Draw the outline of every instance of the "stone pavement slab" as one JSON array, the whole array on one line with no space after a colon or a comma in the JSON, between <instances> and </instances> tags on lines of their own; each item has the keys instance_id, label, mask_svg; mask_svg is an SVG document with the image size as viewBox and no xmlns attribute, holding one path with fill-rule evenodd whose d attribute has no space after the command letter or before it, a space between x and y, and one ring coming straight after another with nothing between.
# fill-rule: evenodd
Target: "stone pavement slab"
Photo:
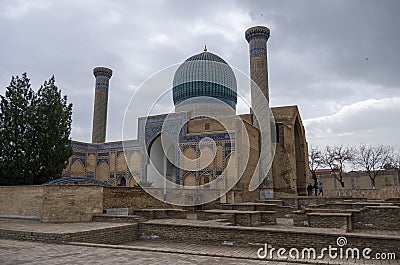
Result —
<instances>
[{"instance_id":1,"label":"stone pavement slab","mask_svg":"<svg viewBox=\"0 0 400 265\"><path fill-rule=\"evenodd\" d=\"M105 244L81 243L74 242L62 245L48 244L20 241L0 240L0 264L108 264L112 263L123 264L280 264L335 264L400 264L400 258L394 261L348 260L331 260L327 259L321 260L287 260L283 262L274 257L272 261L257 259L257 250L261 247L257 245L239 246L229 244L213 245L207 242L193 243L158 240L141 240L131 241L122 245L111 245L108 236ZM99 222L85 223L46 224L33 220L24 220L0 219L0 229L11 229L18 231L65 233L102 229L112 226L127 225L120 223L103 223ZM148 222L165 222L173 224L183 224L213 226L218 225L211 222L203 222L192 220L152 220ZM132 263L132 259L136 262L135 256L140 257L144 263ZM115 257L105 257L103 253L115 253ZM100 259L96 259L93 253L99 253ZM367 231L357 231L358 234L367 234ZM168 256L168 262L162 260ZM389 233L384 236L393 237ZM65 262L57 263L59 259Z\"/></svg>"},{"instance_id":2,"label":"stone pavement slab","mask_svg":"<svg viewBox=\"0 0 400 265\"><path fill-rule=\"evenodd\" d=\"M289 263L283 262L278 263L260 260L249 260L243 259L195 255L166 253L150 251L138 251L123 249L113 249L98 247L93 247L70 245L58 245L35 242L0 240L0 264L5 265L25 264L46 265L50 264L55 265L104 264L127 264L156 265L167 264L176 265L199 264L210 265L215 264L238 265L257 265L262 264L273 265L286 265Z\"/></svg>"},{"instance_id":3,"label":"stone pavement slab","mask_svg":"<svg viewBox=\"0 0 400 265\"><path fill-rule=\"evenodd\" d=\"M16 219L0 218L0 229L18 231L23 231L45 233L73 233L94 230L103 229L113 227L119 227L129 225L132 223L121 223L99 222L92 222L70 223L43 223L39 220L25 219Z\"/></svg>"},{"instance_id":4,"label":"stone pavement slab","mask_svg":"<svg viewBox=\"0 0 400 265\"><path fill-rule=\"evenodd\" d=\"M286 261L257 259L253 248L241 248L229 246L216 246L200 245L172 242L159 241L155 240L151 241L136 241L127 245L106 245L83 243L59 244L50 244L35 242L4 240L0 240L0 264L8 265L15 264L52 264L56 265L67 264L142 264L146 265L161 264L233 264L241 265L247 264L251 265L260 264L277 265L300 264L335 264L339 265L350 264L400 264L399 260L391 261L375 261L351 260L347 261L343 260L338 261L326 259L317 261L303 260L290 260ZM214 253L213 247L217 248Z\"/></svg>"},{"instance_id":5,"label":"stone pavement slab","mask_svg":"<svg viewBox=\"0 0 400 265\"><path fill-rule=\"evenodd\" d=\"M224 257L230 257L251 260L256 260L263 261L257 257L257 250L261 247L256 245L244 247L242 246L220 245L221 246L202 244L198 244L181 242L165 241L155 239L157 240L139 240L123 244L136 249L151 249L154 251L160 251L170 253L178 252L181 253L189 253L195 255L202 255ZM290 259L284 261L290 264L294 263L299 264L303 263L308 264L334 264L338 265L347 264L400 264L400 259L388 261L368 260L345 260L331 259L327 256L325 259L319 260L296 260ZM275 255L272 260L268 260L274 264L273 262L279 262L276 264L281 264L282 260Z\"/></svg>"}]
</instances>

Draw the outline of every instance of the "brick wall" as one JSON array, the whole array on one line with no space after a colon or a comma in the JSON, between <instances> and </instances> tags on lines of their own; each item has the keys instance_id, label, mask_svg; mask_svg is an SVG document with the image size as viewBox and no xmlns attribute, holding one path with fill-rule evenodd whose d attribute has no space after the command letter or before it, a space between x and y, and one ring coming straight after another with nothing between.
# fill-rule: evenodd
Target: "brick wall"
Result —
<instances>
[{"instance_id":1,"label":"brick wall","mask_svg":"<svg viewBox=\"0 0 400 265\"><path fill-rule=\"evenodd\" d=\"M164 205L162 201L160 201L152 196L142 189L138 188L120 187L104 187L103 192L103 203L104 209L115 208L145 209L152 208L163 208Z\"/></svg>"},{"instance_id":2,"label":"brick wall","mask_svg":"<svg viewBox=\"0 0 400 265\"><path fill-rule=\"evenodd\" d=\"M137 223L140 221L144 221L144 219L143 218L139 216L127 215L124 216L120 215L98 214L95 214L94 216L93 214L92 221L94 222L121 223Z\"/></svg>"},{"instance_id":3,"label":"brick wall","mask_svg":"<svg viewBox=\"0 0 400 265\"><path fill-rule=\"evenodd\" d=\"M132 241L138 239L138 224L123 225L116 227L112 227L101 229L78 232L70 233L45 233L26 231L8 230L0 229L0 238L10 240L26 240L31 241L52 242L56 243L69 242L83 242L87 243L108 244L118 244Z\"/></svg>"},{"instance_id":4,"label":"brick wall","mask_svg":"<svg viewBox=\"0 0 400 265\"><path fill-rule=\"evenodd\" d=\"M273 216L269 213L275 213L277 212L267 212L249 211L227 210L207 210L203 211L197 211L197 220L208 220L225 219L233 225L253 227L254 226L260 226L262 221L272 223L271 216ZM262 213L265 214L264 218L261 217ZM270 216L266 215L270 214Z\"/></svg>"},{"instance_id":5,"label":"brick wall","mask_svg":"<svg viewBox=\"0 0 400 265\"><path fill-rule=\"evenodd\" d=\"M400 230L400 207L394 206L367 206L365 209L359 212L354 212L352 218L353 228L371 229L386 230Z\"/></svg>"},{"instance_id":6,"label":"brick wall","mask_svg":"<svg viewBox=\"0 0 400 265\"><path fill-rule=\"evenodd\" d=\"M400 196L400 186L395 186L397 187L390 187L378 189L353 189L355 190L349 189L327 190L324 191L324 196L344 196L356 198L380 199L399 198Z\"/></svg>"},{"instance_id":7,"label":"brick wall","mask_svg":"<svg viewBox=\"0 0 400 265\"><path fill-rule=\"evenodd\" d=\"M188 212L186 210L174 209L130 209L130 214L141 216L146 219L163 219L167 218L178 219L186 219L187 215Z\"/></svg>"},{"instance_id":8,"label":"brick wall","mask_svg":"<svg viewBox=\"0 0 400 265\"><path fill-rule=\"evenodd\" d=\"M225 210L229 210L250 211L275 211L276 213L276 217L281 218L286 218L291 217L292 213L292 211L296 209L294 206L284 206L275 204L263 203L243 203L241 204L221 204L221 208Z\"/></svg>"},{"instance_id":9,"label":"brick wall","mask_svg":"<svg viewBox=\"0 0 400 265\"><path fill-rule=\"evenodd\" d=\"M163 208L164 204L141 189L124 187L116 187L104 188L100 186L92 185L45 185L43 186L20 186L0 187L0 216L16 216L40 218L44 222L74 222L91 221L92 215L103 212L103 209L116 208L144 209L149 208ZM167 207L172 208L168 204Z\"/></svg>"},{"instance_id":10,"label":"brick wall","mask_svg":"<svg viewBox=\"0 0 400 265\"><path fill-rule=\"evenodd\" d=\"M298 211L293 211L292 217L293 217L294 226L300 227L304 227L309 226L309 224L307 218L306 212L303 210L296 210Z\"/></svg>"},{"instance_id":11,"label":"brick wall","mask_svg":"<svg viewBox=\"0 0 400 265\"><path fill-rule=\"evenodd\" d=\"M42 211L41 222L87 222L92 220L92 215L98 213L102 213L103 209L103 195L102 197L103 187L92 185L47 185L43 187L43 194Z\"/></svg>"},{"instance_id":12,"label":"brick wall","mask_svg":"<svg viewBox=\"0 0 400 265\"><path fill-rule=\"evenodd\" d=\"M259 228L255 227L249 228L244 227L222 226L215 227L210 225L176 225L153 222L139 223L139 232L140 236L145 236L158 235L162 240L180 241L196 243L211 244L220 245L225 241L233 242L236 245L243 245L247 246L251 243L267 243L275 247L292 248L290 247L305 248L314 247L315 249L320 250L331 245L336 248L336 241L339 236L346 236L348 243L345 248L352 248L356 247L362 249L369 247L375 252L395 252L398 257L400 254L400 239L395 237L372 235L360 235L341 233L329 233L305 231L304 232L296 231L279 231L279 229L269 228Z\"/></svg>"},{"instance_id":13,"label":"brick wall","mask_svg":"<svg viewBox=\"0 0 400 265\"><path fill-rule=\"evenodd\" d=\"M350 206L344 203L345 207L341 208L339 203L336 207L328 208L310 208L303 210L294 211L292 216L294 221L294 226L305 226L327 228L343 228L347 227L347 231L351 231L353 229L364 229L387 230L400 230L400 207L396 206L390 206L386 205L382 206L375 206L356 203L352 205L357 209L348 208Z\"/></svg>"},{"instance_id":14,"label":"brick wall","mask_svg":"<svg viewBox=\"0 0 400 265\"><path fill-rule=\"evenodd\" d=\"M0 186L0 215L7 216L17 216L34 217L38 218L41 216L42 198L43 191L41 186Z\"/></svg>"},{"instance_id":15,"label":"brick wall","mask_svg":"<svg viewBox=\"0 0 400 265\"><path fill-rule=\"evenodd\" d=\"M261 216L260 212L250 211L237 211L239 212L235 213L235 224L241 226L251 227L258 226L261 224Z\"/></svg>"},{"instance_id":16,"label":"brick wall","mask_svg":"<svg viewBox=\"0 0 400 265\"><path fill-rule=\"evenodd\" d=\"M307 219L310 227L329 228L333 228L342 229L345 231L351 231L352 229L351 218L351 213L311 213L307 214Z\"/></svg>"},{"instance_id":17,"label":"brick wall","mask_svg":"<svg viewBox=\"0 0 400 265\"><path fill-rule=\"evenodd\" d=\"M276 218L277 218L277 214L276 211L261 211L261 222L265 224L272 224L272 225L277 223Z\"/></svg>"}]
</instances>

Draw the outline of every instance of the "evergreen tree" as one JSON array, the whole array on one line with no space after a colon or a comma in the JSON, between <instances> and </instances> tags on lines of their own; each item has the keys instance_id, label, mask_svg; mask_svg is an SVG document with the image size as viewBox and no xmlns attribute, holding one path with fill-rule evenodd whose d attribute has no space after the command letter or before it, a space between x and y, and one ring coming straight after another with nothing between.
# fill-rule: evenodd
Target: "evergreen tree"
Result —
<instances>
[{"instance_id":1,"label":"evergreen tree","mask_svg":"<svg viewBox=\"0 0 400 265\"><path fill-rule=\"evenodd\" d=\"M5 96L1 96L0 107L0 148L1 152L0 157L0 185L14 185L31 184L33 181L33 175L31 171L31 166L34 159L30 139L34 134L32 125L33 111L33 101L35 96L34 92L31 88L29 81L25 72L21 77L12 77L10 84L6 89Z\"/></svg>"},{"instance_id":2,"label":"evergreen tree","mask_svg":"<svg viewBox=\"0 0 400 265\"><path fill-rule=\"evenodd\" d=\"M68 158L72 155L72 148L70 144L70 137L72 118L72 104L68 104L66 95L63 97L60 91L55 84L54 75L40 87L35 101L36 117L34 126L37 138L36 142L37 168L34 175L34 184L40 184L61 177L62 170L65 168Z\"/></svg>"},{"instance_id":3,"label":"evergreen tree","mask_svg":"<svg viewBox=\"0 0 400 265\"><path fill-rule=\"evenodd\" d=\"M28 79L26 73L20 78L17 76L12 78L10 85L7 87L5 96L1 96L0 109L0 185L18 185L41 184L47 181L60 177L69 157L72 155L72 150L69 137L71 129L72 104L68 104L66 96L62 97L61 92L56 86L54 75L49 81L45 81L39 90L37 94L32 90Z\"/></svg>"}]
</instances>

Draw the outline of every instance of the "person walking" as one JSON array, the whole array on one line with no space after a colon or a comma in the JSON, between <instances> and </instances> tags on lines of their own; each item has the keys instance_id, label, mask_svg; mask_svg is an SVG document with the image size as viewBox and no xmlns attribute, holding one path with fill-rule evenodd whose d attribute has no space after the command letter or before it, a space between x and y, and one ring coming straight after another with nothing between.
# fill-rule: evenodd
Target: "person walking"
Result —
<instances>
[{"instance_id":1,"label":"person walking","mask_svg":"<svg viewBox=\"0 0 400 265\"><path fill-rule=\"evenodd\" d=\"M317 194L323 196L323 187L321 181L318 186L319 194Z\"/></svg>"},{"instance_id":2,"label":"person walking","mask_svg":"<svg viewBox=\"0 0 400 265\"><path fill-rule=\"evenodd\" d=\"M308 196L311 196L313 192L313 187L311 183L307 186L307 192Z\"/></svg>"},{"instance_id":3,"label":"person walking","mask_svg":"<svg viewBox=\"0 0 400 265\"><path fill-rule=\"evenodd\" d=\"M319 189L317 181L316 183L315 181L314 186L315 196L318 196L318 189Z\"/></svg>"}]
</instances>

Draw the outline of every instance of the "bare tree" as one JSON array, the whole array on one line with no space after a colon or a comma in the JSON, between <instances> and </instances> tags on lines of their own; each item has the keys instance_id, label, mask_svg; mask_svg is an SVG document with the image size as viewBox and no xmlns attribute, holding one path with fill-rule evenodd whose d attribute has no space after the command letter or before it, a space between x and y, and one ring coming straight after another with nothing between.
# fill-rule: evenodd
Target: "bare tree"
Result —
<instances>
[{"instance_id":1,"label":"bare tree","mask_svg":"<svg viewBox=\"0 0 400 265\"><path fill-rule=\"evenodd\" d=\"M341 145L340 146L334 145L336 146L327 146L322 154L322 164L330 168L334 178L338 180L344 189L345 186L343 179L344 173L344 169L347 163L351 162L353 158L353 148Z\"/></svg>"},{"instance_id":2,"label":"bare tree","mask_svg":"<svg viewBox=\"0 0 400 265\"><path fill-rule=\"evenodd\" d=\"M394 168L399 169L400 169L400 151L397 151L393 152L393 153L391 157L391 161L393 162L391 162Z\"/></svg>"},{"instance_id":3,"label":"bare tree","mask_svg":"<svg viewBox=\"0 0 400 265\"><path fill-rule=\"evenodd\" d=\"M376 189L375 188L376 186L375 182L377 177L381 171L383 169L392 162L393 149L389 146L381 145L376 146L361 144L356 148L355 152L355 156L353 161L354 165L362 168L368 175L371 181L372 188Z\"/></svg>"},{"instance_id":4,"label":"bare tree","mask_svg":"<svg viewBox=\"0 0 400 265\"><path fill-rule=\"evenodd\" d=\"M309 154L309 165L312 176L312 178L314 181L314 185L315 185L319 184L317 182L316 170L322 165L322 154L321 150L317 147L311 147Z\"/></svg>"},{"instance_id":5,"label":"bare tree","mask_svg":"<svg viewBox=\"0 0 400 265\"><path fill-rule=\"evenodd\" d=\"M400 183L400 152L399 150L395 152L392 158L395 162L394 163L395 167L397 170L397 185L399 185Z\"/></svg>"}]
</instances>

